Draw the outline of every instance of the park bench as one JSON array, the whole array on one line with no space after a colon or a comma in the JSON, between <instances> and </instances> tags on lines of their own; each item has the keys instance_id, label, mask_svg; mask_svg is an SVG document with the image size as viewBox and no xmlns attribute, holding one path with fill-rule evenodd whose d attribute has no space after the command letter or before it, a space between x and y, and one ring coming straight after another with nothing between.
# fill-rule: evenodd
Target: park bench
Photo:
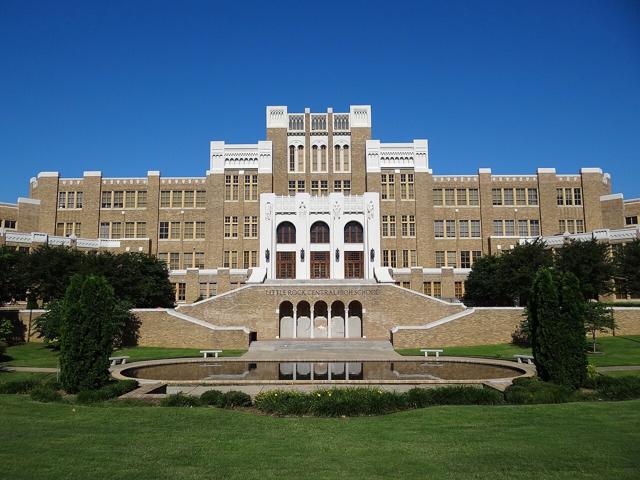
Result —
<instances>
[{"instance_id":1,"label":"park bench","mask_svg":"<svg viewBox=\"0 0 640 480\"><path fill-rule=\"evenodd\" d=\"M517 363L521 363L534 364L534 357L530 355L521 354L512 355L516 358L517 362Z\"/></svg>"},{"instance_id":2,"label":"park bench","mask_svg":"<svg viewBox=\"0 0 640 480\"><path fill-rule=\"evenodd\" d=\"M127 356L112 356L114 357L109 357L109 359L111 366L114 366L120 364L126 364L127 360L131 357Z\"/></svg>"},{"instance_id":3,"label":"park bench","mask_svg":"<svg viewBox=\"0 0 640 480\"><path fill-rule=\"evenodd\" d=\"M201 350L200 353L202 353L204 358L206 358L212 355L213 357L218 358L219 354L223 353L222 352L222 350Z\"/></svg>"},{"instance_id":4,"label":"park bench","mask_svg":"<svg viewBox=\"0 0 640 480\"><path fill-rule=\"evenodd\" d=\"M419 351L423 352L425 357L429 357L429 353L434 353L437 360L439 357L440 353L444 352L443 351L442 349L422 349Z\"/></svg>"}]
</instances>

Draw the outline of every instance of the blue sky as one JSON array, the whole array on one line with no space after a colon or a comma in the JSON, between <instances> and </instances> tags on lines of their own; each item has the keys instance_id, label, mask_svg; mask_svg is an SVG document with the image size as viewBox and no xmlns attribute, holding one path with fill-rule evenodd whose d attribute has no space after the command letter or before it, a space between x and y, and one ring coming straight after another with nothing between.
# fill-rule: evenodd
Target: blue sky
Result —
<instances>
[{"instance_id":1,"label":"blue sky","mask_svg":"<svg viewBox=\"0 0 640 480\"><path fill-rule=\"evenodd\" d=\"M537 167L556 167L559 172L573 173L583 166L599 166L613 175L614 189L629 198L640 196L640 1L539 1L313 2L204 2L82 1L0 1L0 201L12 201L28 192L28 179L39 171L56 170L69 177L81 176L83 170L102 170L105 176L143 176L151 169L168 176L204 175L208 165L208 141L215 139L241 143L265 139L265 105L290 105L290 111L323 110L330 106L342 112L351 104L373 105L373 137L390 142L429 138L431 166L436 174L475 173L479 167L490 167L497 173L533 173Z\"/></svg>"}]
</instances>

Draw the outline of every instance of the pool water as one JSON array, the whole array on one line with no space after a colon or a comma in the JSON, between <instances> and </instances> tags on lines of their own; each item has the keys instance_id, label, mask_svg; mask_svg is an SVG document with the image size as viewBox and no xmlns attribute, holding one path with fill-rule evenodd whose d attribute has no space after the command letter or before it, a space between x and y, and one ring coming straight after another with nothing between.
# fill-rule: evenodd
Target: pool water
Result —
<instances>
[{"instance_id":1,"label":"pool water","mask_svg":"<svg viewBox=\"0 0 640 480\"><path fill-rule=\"evenodd\" d=\"M489 364L439 361L415 361L377 362L373 361L351 362L253 362L208 360L199 362L162 364L126 369L121 373L125 376L144 380L226 382L233 381L287 381L291 382L328 381L408 381L449 380L475 380L513 378L523 374L521 369Z\"/></svg>"}]
</instances>

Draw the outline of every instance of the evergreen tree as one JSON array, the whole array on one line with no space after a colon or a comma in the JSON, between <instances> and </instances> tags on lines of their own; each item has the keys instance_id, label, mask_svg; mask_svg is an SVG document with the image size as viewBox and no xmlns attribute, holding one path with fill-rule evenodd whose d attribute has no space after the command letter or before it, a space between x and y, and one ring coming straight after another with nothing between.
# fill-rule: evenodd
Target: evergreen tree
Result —
<instances>
[{"instance_id":1,"label":"evergreen tree","mask_svg":"<svg viewBox=\"0 0 640 480\"><path fill-rule=\"evenodd\" d=\"M640 239L637 239L632 242L616 246L618 247L614 249L614 259L617 289L621 293L630 295L634 298L640 298Z\"/></svg>"},{"instance_id":2,"label":"evergreen tree","mask_svg":"<svg viewBox=\"0 0 640 480\"><path fill-rule=\"evenodd\" d=\"M103 277L74 275L66 291L62 305L62 318L60 348L60 380L64 389L71 393L100 387L106 383L109 377L109 357L112 351L114 324L113 318L116 305L113 289Z\"/></svg>"},{"instance_id":3,"label":"evergreen tree","mask_svg":"<svg viewBox=\"0 0 640 480\"><path fill-rule=\"evenodd\" d=\"M612 290L612 280L615 272L613 262L609 253L609 245L593 239L589 241L572 241L565 244L562 248L558 249L555 259L556 268L560 271L573 273L578 279L583 296L587 299L597 299L601 295L608 293Z\"/></svg>"},{"instance_id":4,"label":"evergreen tree","mask_svg":"<svg viewBox=\"0 0 640 480\"><path fill-rule=\"evenodd\" d=\"M538 373L541 379L575 388L583 384L586 378L587 364L585 345L585 323L586 306L576 277L570 273L555 274L549 268L543 268L537 273L528 309L533 354Z\"/></svg>"}]
</instances>

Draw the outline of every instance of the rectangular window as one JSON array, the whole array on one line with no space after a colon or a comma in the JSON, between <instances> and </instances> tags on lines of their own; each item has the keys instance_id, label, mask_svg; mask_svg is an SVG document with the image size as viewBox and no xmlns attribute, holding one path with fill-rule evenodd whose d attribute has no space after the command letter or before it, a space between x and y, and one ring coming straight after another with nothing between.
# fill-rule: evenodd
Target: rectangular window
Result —
<instances>
[{"instance_id":1,"label":"rectangular window","mask_svg":"<svg viewBox=\"0 0 640 480\"><path fill-rule=\"evenodd\" d=\"M184 223L184 227L183 238L186 239L193 239L194 237L194 222L186 222Z\"/></svg>"},{"instance_id":2,"label":"rectangular window","mask_svg":"<svg viewBox=\"0 0 640 480\"><path fill-rule=\"evenodd\" d=\"M160 192L160 207L163 208L169 208L171 205L171 191L165 190L164 190Z\"/></svg>"},{"instance_id":3,"label":"rectangular window","mask_svg":"<svg viewBox=\"0 0 640 480\"><path fill-rule=\"evenodd\" d=\"M319 181L317 180L312 180L311 183L311 195L318 196L319 194Z\"/></svg>"},{"instance_id":4,"label":"rectangular window","mask_svg":"<svg viewBox=\"0 0 640 480\"><path fill-rule=\"evenodd\" d=\"M456 195L457 205L460 206L465 206L468 204L467 195L467 189L462 188L458 188L457 190L456 188Z\"/></svg>"},{"instance_id":5,"label":"rectangular window","mask_svg":"<svg viewBox=\"0 0 640 480\"><path fill-rule=\"evenodd\" d=\"M141 190L137 192L137 205L136 203L137 208L145 208L147 205L147 191L145 190Z\"/></svg>"},{"instance_id":6,"label":"rectangular window","mask_svg":"<svg viewBox=\"0 0 640 480\"><path fill-rule=\"evenodd\" d=\"M257 238L258 231L257 216L244 216L244 238Z\"/></svg>"},{"instance_id":7,"label":"rectangular window","mask_svg":"<svg viewBox=\"0 0 640 480\"><path fill-rule=\"evenodd\" d=\"M446 267L445 256L445 252L443 251L436 251L435 254L435 264L436 268Z\"/></svg>"},{"instance_id":8,"label":"rectangular window","mask_svg":"<svg viewBox=\"0 0 640 480\"><path fill-rule=\"evenodd\" d=\"M101 208L112 208L112 192L110 191L103 191L101 195Z\"/></svg>"},{"instance_id":9,"label":"rectangular window","mask_svg":"<svg viewBox=\"0 0 640 480\"><path fill-rule=\"evenodd\" d=\"M186 283L179 282L181 283L177 283L177 301L185 301L186 299Z\"/></svg>"},{"instance_id":10,"label":"rectangular window","mask_svg":"<svg viewBox=\"0 0 640 480\"><path fill-rule=\"evenodd\" d=\"M455 298L459 300L463 298L464 294L464 282L460 281L456 281L454 284L454 292Z\"/></svg>"},{"instance_id":11,"label":"rectangular window","mask_svg":"<svg viewBox=\"0 0 640 480\"><path fill-rule=\"evenodd\" d=\"M478 259L481 257L482 253L481 251L472 251L472 263L473 265L476 261Z\"/></svg>"},{"instance_id":12,"label":"rectangular window","mask_svg":"<svg viewBox=\"0 0 640 480\"><path fill-rule=\"evenodd\" d=\"M444 190L445 196L444 198L446 207L447 206L455 206L455 190L452 188L448 188Z\"/></svg>"},{"instance_id":13,"label":"rectangular window","mask_svg":"<svg viewBox=\"0 0 640 480\"><path fill-rule=\"evenodd\" d=\"M456 236L456 229L455 220L446 220L446 234L447 238L455 238Z\"/></svg>"},{"instance_id":14,"label":"rectangular window","mask_svg":"<svg viewBox=\"0 0 640 480\"><path fill-rule=\"evenodd\" d=\"M129 190L125 192L125 208L135 208L136 204L136 191L133 191Z\"/></svg>"},{"instance_id":15,"label":"rectangular window","mask_svg":"<svg viewBox=\"0 0 640 480\"><path fill-rule=\"evenodd\" d=\"M193 208L195 203L195 191L191 190L185 190L183 196L183 204L185 208Z\"/></svg>"},{"instance_id":16,"label":"rectangular window","mask_svg":"<svg viewBox=\"0 0 640 480\"><path fill-rule=\"evenodd\" d=\"M507 206L511 206L514 205L514 193L512 188L507 188L503 189L503 204Z\"/></svg>"},{"instance_id":17,"label":"rectangular window","mask_svg":"<svg viewBox=\"0 0 640 480\"><path fill-rule=\"evenodd\" d=\"M187 252L183 253L183 268L193 268L193 253L191 252Z\"/></svg>"},{"instance_id":18,"label":"rectangular window","mask_svg":"<svg viewBox=\"0 0 640 480\"><path fill-rule=\"evenodd\" d=\"M574 199L574 205L579 206L583 205L582 204L582 193L581 188L575 188L573 189Z\"/></svg>"},{"instance_id":19,"label":"rectangular window","mask_svg":"<svg viewBox=\"0 0 640 480\"><path fill-rule=\"evenodd\" d=\"M198 239L204 239L205 237L205 222L203 221L196 221L195 224L195 238Z\"/></svg>"},{"instance_id":20,"label":"rectangular window","mask_svg":"<svg viewBox=\"0 0 640 480\"><path fill-rule=\"evenodd\" d=\"M476 238L480 238L481 236L481 227L480 220L471 220L471 237Z\"/></svg>"},{"instance_id":21,"label":"rectangular window","mask_svg":"<svg viewBox=\"0 0 640 480\"><path fill-rule=\"evenodd\" d=\"M455 268L457 265L457 252L455 251L447 251L447 266Z\"/></svg>"},{"instance_id":22,"label":"rectangular window","mask_svg":"<svg viewBox=\"0 0 640 480\"><path fill-rule=\"evenodd\" d=\"M443 190L441 189L433 189L433 205L436 206L442 206L443 204Z\"/></svg>"},{"instance_id":23,"label":"rectangular window","mask_svg":"<svg viewBox=\"0 0 640 480\"><path fill-rule=\"evenodd\" d=\"M114 191L113 194L113 208L123 208L124 204L124 192L122 191Z\"/></svg>"},{"instance_id":24,"label":"rectangular window","mask_svg":"<svg viewBox=\"0 0 640 480\"><path fill-rule=\"evenodd\" d=\"M170 222L170 227L169 238L174 240L179 239L180 239L181 230L180 226L180 222Z\"/></svg>"},{"instance_id":25,"label":"rectangular window","mask_svg":"<svg viewBox=\"0 0 640 480\"><path fill-rule=\"evenodd\" d=\"M634 225L638 225L638 217L637 215L635 216L629 216L625 217L625 225L629 226Z\"/></svg>"},{"instance_id":26,"label":"rectangular window","mask_svg":"<svg viewBox=\"0 0 640 480\"><path fill-rule=\"evenodd\" d=\"M396 268L397 266L396 250L383 250L383 266L387 267Z\"/></svg>"},{"instance_id":27,"label":"rectangular window","mask_svg":"<svg viewBox=\"0 0 640 480\"><path fill-rule=\"evenodd\" d=\"M59 209L63 209L66 208L66 192L59 192L58 195L58 207Z\"/></svg>"},{"instance_id":28,"label":"rectangular window","mask_svg":"<svg viewBox=\"0 0 640 480\"><path fill-rule=\"evenodd\" d=\"M461 251L460 254L460 264L461 268L471 268L471 255L470 251Z\"/></svg>"},{"instance_id":29,"label":"rectangular window","mask_svg":"<svg viewBox=\"0 0 640 480\"><path fill-rule=\"evenodd\" d=\"M62 236L64 235L65 225L64 223L57 223L56 226L55 231L55 235L58 236Z\"/></svg>"},{"instance_id":30,"label":"rectangular window","mask_svg":"<svg viewBox=\"0 0 640 480\"><path fill-rule=\"evenodd\" d=\"M518 235L521 237L525 237L529 235L528 220L518 220Z\"/></svg>"},{"instance_id":31,"label":"rectangular window","mask_svg":"<svg viewBox=\"0 0 640 480\"><path fill-rule=\"evenodd\" d=\"M558 229L560 234L562 234L566 232L567 230L567 225L566 220L562 219L559 220L559 225Z\"/></svg>"},{"instance_id":32,"label":"rectangular window","mask_svg":"<svg viewBox=\"0 0 640 480\"><path fill-rule=\"evenodd\" d=\"M174 208L182 208L183 206L183 191L180 191L175 190L171 191L171 207Z\"/></svg>"},{"instance_id":33,"label":"rectangular window","mask_svg":"<svg viewBox=\"0 0 640 480\"><path fill-rule=\"evenodd\" d=\"M101 239L108 239L110 234L110 224L107 222L101 222L100 225L100 230L99 235Z\"/></svg>"},{"instance_id":34,"label":"rectangular window","mask_svg":"<svg viewBox=\"0 0 640 480\"><path fill-rule=\"evenodd\" d=\"M584 220L578 219L576 221L576 233L580 234L585 232L584 224Z\"/></svg>"},{"instance_id":35,"label":"rectangular window","mask_svg":"<svg viewBox=\"0 0 640 480\"><path fill-rule=\"evenodd\" d=\"M238 238L238 216L224 216L224 238Z\"/></svg>"},{"instance_id":36,"label":"rectangular window","mask_svg":"<svg viewBox=\"0 0 640 480\"><path fill-rule=\"evenodd\" d=\"M119 222L112 222L111 225L111 238L116 239L117 239L121 238L122 234L122 224Z\"/></svg>"},{"instance_id":37,"label":"rectangular window","mask_svg":"<svg viewBox=\"0 0 640 480\"><path fill-rule=\"evenodd\" d=\"M472 206L478 206L479 204L479 193L478 189L474 188L470 189L469 190L469 205Z\"/></svg>"},{"instance_id":38,"label":"rectangular window","mask_svg":"<svg viewBox=\"0 0 640 480\"><path fill-rule=\"evenodd\" d=\"M504 235L503 226L503 221L501 220L493 220L493 226L492 235L495 236L502 236Z\"/></svg>"},{"instance_id":39,"label":"rectangular window","mask_svg":"<svg viewBox=\"0 0 640 480\"><path fill-rule=\"evenodd\" d=\"M415 215L401 215L401 231L403 237L415 237Z\"/></svg>"},{"instance_id":40,"label":"rectangular window","mask_svg":"<svg viewBox=\"0 0 640 480\"><path fill-rule=\"evenodd\" d=\"M125 225L124 234L124 238L135 238L135 222L126 222Z\"/></svg>"},{"instance_id":41,"label":"rectangular window","mask_svg":"<svg viewBox=\"0 0 640 480\"><path fill-rule=\"evenodd\" d=\"M400 174L401 190L401 199L406 200L414 199L414 174Z\"/></svg>"},{"instance_id":42,"label":"rectangular window","mask_svg":"<svg viewBox=\"0 0 640 480\"><path fill-rule=\"evenodd\" d=\"M381 174L381 200L391 200L395 199L395 178L394 174Z\"/></svg>"},{"instance_id":43,"label":"rectangular window","mask_svg":"<svg viewBox=\"0 0 640 480\"><path fill-rule=\"evenodd\" d=\"M67 192L67 198L66 207L67 209L71 209L75 208L75 192L73 191L69 191L71 192Z\"/></svg>"},{"instance_id":44,"label":"rectangular window","mask_svg":"<svg viewBox=\"0 0 640 480\"><path fill-rule=\"evenodd\" d=\"M436 298L441 298L442 294L441 289L441 282L433 282L433 292L432 296Z\"/></svg>"},{"instance_id":45,"label":"rectangular window","mask_svg":"<svg viewBox=\"0 0 640 480\"><path fill-rule=\"evenodd\" d=\"M499 188L493 188L492 191L492 203L494 206L498 206L503 205L502 196L502 190Z\"/></svg>"},{"instance_id":46,"label":"rectangular window","mask_svg":"<svg viewBox=\"0 0 640 480\"><path fill-rule=\"evenodd\" d=\"M77 193L76 191L76 203L75 208L82 209L83 207L83 193L82 191L78 191Z\"/></svg>"},{"instance_id":47,"label":"rectangular window","mask_svg":"<svg viewBox=\"0 0 640 480\"><path fill-rule=\"evenodd\" d=\"M564 189L560 188L558 188L556 189L557 195L557 205L560 206L564 205Z\"/></svg>"},{"instance_id":48,"label":"rectangular window","mask_svg":"<svg viewBox=\"0 0 640 480\"><path fill-rule=\"evenodd\" d=\"M537 188L528 188L528 204L532 206L537 206L538 204L538 192Z\"/></svg>"},{"instance_id":49,"label":"rectangular window","mask_svg":"<svg viewBox=\"0 0 640 480\"><path fill-rule=\"evenodd\" d=\"M530 235L533 236L540 236L540 224L539 220L530 220Z\"/></svg>"},{"instance_id":50,"label":"rectangular window","mask_svg":"<svg viewBox=\"0 0 640 480\"><path fill-rule=\"evenodd\" d=\"M527 204L526 188L516 188L516 205L521 206L523 206Z\"/></svg>"},{"instance_id":51,"label":"rectangular window","mask_svg":"<svg viewBox=\"0 0 640 480\"><path fill-rule=\"evenodd\" d=\"M197 192L196 190L196 202L195 204L196 208L204 208L206 205L206 191L202 190L198 190Z\"/></svg>"},{"instance_id":52,"label":"rectangular window","mask_svg":"<svg viewBox=\"0 0 640 480\"><path fill-rule=\"evenodd\" d=\"M435 220L434 223L434 234L435 238L444 238L444 221L442 220Z\"/></svg>"},{"instance_id":53,"label":"rectangular window","mask_svg":"<svg viewBox=\"0 0 640 480\"><path fill-rule=\"evenodd\" d=\"M256 201L258 194L258 174L252 174L250 175L245 175L244 181L245 183L245 201Z\"/></svg>"},{"instance_id":54,"label":"rectangular window","mask_svg":"<svg viewBox=\"0 0 640 480\"><path fill-rule=\"evenodd\" d=\"M505 225L505 236L515 236L515 221L513 220L506 220L504 221Z\"/></svg>"},{"instance_id":55,"label":"rectangular window","mask_svg":"<svg viewBox=\"0 0 640 480\"><path fill-rule=\"evenodd\" d=\"M136 229L136 234L137 238L146 238L147 233L146 232L146 222L137 222Z\"/></svg>"},{"instance_id":56,"label":"rectangular window","mask_svg":"<svg viewBox=\"0 0 640 480\"><path fill-rule=\"evenodd\" d=\"M459 236L462 238L468 238L469 236L469 220L459 220Z\"/></svg>"},{"instance_id":57,"label":"rectangular window","mask_svg":"<svg viewBox=\"0 0 640 480\"><path fill-rule=\"evenodd\" d=\"M574 205L573 204L573 196L572 189L570 188L565 188L564 191L564 199L565 205L570 206Z\"/></svg>"}]
</instances>

